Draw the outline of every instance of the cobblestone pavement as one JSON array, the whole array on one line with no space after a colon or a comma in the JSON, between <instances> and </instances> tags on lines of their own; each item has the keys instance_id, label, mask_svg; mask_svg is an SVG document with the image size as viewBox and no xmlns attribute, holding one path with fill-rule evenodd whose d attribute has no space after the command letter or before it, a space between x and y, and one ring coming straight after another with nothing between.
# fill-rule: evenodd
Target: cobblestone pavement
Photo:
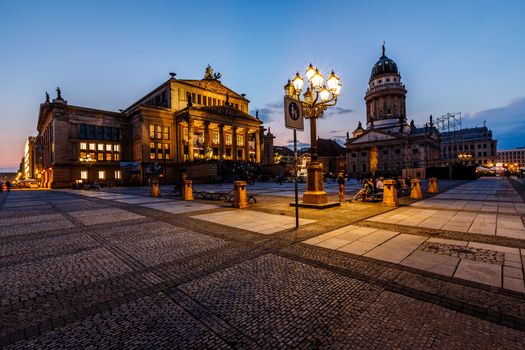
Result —
<instances>
[{"instance_id":1,"label":"cobblestone pavement","mask_svg":"<svg viewBox=\"0 0 525 350\"><path fill-rule=\"evenodd\" d=\"M301 348L409 349L430 348L523 349L525 345L525 293L504 283L506 279L523 280L520 249L525 253L525 240L518 238L367 220L397 211L376 203L343 203L341 207L326 210L302 209L300 229L292 228L294 209L289 206L289 185L258 184L252 193L258 193L258 202L247 210L234 209L222 201L181 202L168 194L159 199L148 197L146 188L116 189L97 191L14 191L0 195L0 347L8 349L47 349L120 348L126 349L221 348ZM401 204L417 209L469 213L483 210L470 203L451 205L451 201L489 201L486 196L496 193L496 203L502 203L510 195L512 206L501 206L505 215L521 218L522 189L515 191L508 180L439 183L443 194L418 202L402 197ZM470 278L474 273L485 275L473 263L500 269L498 286ZM482 198L457 199L478 187L487 194ZM443 273L451 264L454 260L454 272ZM439 260L422 258L429 255Z\"/></svg>"}]
</instances>

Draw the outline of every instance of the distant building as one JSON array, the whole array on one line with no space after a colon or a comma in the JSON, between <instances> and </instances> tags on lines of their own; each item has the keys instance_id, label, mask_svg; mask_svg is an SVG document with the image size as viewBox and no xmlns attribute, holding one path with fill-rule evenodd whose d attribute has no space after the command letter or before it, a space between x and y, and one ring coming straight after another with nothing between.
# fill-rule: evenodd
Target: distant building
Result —
<instances>
[{"instance_id":1,"label":"distant building","mask_svg":"<svg viewBox=\"0 0 525 350\"><path fill-rule=\"evenodd\" d=\"M425 127L416 127L413 121L409 124L407 120L406 105L406 95L407 91L401 81L401 77L396 63L385 55L384 45L382 55L373 67L369 81L369 87L365 95L367 119L366 130L359 122L351 137L347 134L346 146L347 152L347 166L348 172L351 176L372 175L401 175L404 169L412 169L414 174L420 173L424 177L424 168L438 165L440 156L439 139L439 133L433 123L432 116Z\"/></svg>"},{"instance_id":2,"label":"distant building","mask_svg":"<svg viewBox=\"0 0 525 350\"><path fill-rule=\"evenodd\" d=\"M507 150L497 150L497 156L498 162L503 164L512 165L519 168L525 167L525 147L520 147Z\"/></svg>"},{"instance_id":3,"label":"distant building","mask_svg":"<svg viewBox=\"0 0 525 350\"><path fill-rule=\"evenodd\" d=\"M21 179L35 179L36 177L35 164L36 166L35 149L35 137L29 136L25 143L24 149L24 153Z\"/></svg>"},{"instance_id":4,"label":"distant building","mask_svg":"<svg viewBox=\"0 0 525 350\"><path fill-rule=\"evenodd\" d=\"M337 143L335 140L318 138L317 143L317 148L318 160L323 166L324 172L327 174L336 174L339 170L338 163L342 157L344 158L346 154L346 149Z\"/></svg>"},{"instance_id":5,"label":"distant building","mask_svg":"<svg viewBox=\"0 0 525 350\"><path fill-rule=\"evenodd\" d=\"M210 179L217 175L217 162L225 160L249 161L261 164L271 164L273 153L273 135L266 133L261 121L248 113L248 101L243 94L239 94L224 86L219 80L220 74L214 73L209 65L202 80L175 80L175 75L120 113L70 105L62 98L58 88L56 99L41 104L38 125L38 135L36 144L41 150L40 162L42 166L41 182L44 187L68 187L74 182L96 181L104 185L135 184L145 184L153 176L160 176L163 183L174 183L183 168L194 179L200 177ZM91 159L90 163L80 160Z\"/></svg>"},{"instance_id":6,"label":"distant building","mask_svg":"<svg viewBox=\"0 0 525 350\"><path fill-rule=\"evenodd\" d=\"M498 158L497 151L497 140L492 139L492 131L485 126L481 127L468 128L449 132L443 132L440 134L441 146L441 157L443 162L451 164L478 165L476 164L492 166L496 163Z\"/></svg>"}]
</instances>

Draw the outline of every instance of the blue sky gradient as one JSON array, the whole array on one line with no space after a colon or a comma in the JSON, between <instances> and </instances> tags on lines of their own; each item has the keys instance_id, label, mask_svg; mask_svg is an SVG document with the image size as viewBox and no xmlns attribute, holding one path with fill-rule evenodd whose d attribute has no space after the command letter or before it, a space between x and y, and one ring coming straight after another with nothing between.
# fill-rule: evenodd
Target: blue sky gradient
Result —
<instances>
[{"instance_id":1,"label":"blue sky gradient","mask_svg":"<svg viewBox=\"0 0 525 350\"><path fill-rule=\"evenodd\" d=\"M17 168L22 155L25 136L36 134L38 108L47 90L53 98L57 84L70 104L112 110L124 108L167 79L173 70L179 78L202 78L207 63L223 75L222 82L237 92L248 94L251 110L260 109L276 137L276 144L286 144L292 133L283 127L281 105L284 83L298 70L303 71L311 61L327 75L332 68L342 78L343 88L338 108L319 123L319 136L326 138L343 137L365 119L364 97L371 68L380 56L381 42L386 41L386 54L396 61L407 89L407 117L422 125L431 113L435 118L448 112L463 112L465 126L479 126L485 119L497 138L499 149L524 146L525 106L525 63L525 41L521 39L524 33L525 1L359 1L155 1L16 1L0 0L0 123L0 168ZM300 141L308 143L308 132L299 134Z\"/></svg>"}]
</instances>

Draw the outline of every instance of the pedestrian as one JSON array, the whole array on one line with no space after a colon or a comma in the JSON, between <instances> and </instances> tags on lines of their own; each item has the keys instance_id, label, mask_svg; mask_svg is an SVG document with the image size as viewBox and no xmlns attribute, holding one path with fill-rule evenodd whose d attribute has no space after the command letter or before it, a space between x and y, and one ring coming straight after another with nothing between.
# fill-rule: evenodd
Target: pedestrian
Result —
<instances>
[{"instance_id":1,"label":"pedestrian","mask_svg":"<svg viewBox=\"0 0 525 350\"><path fill-rule=\"evenodd\" d=\"M343 173L341 172L340 172L337 177L337 180L339 192L338 191L339 198L339 202L343 202L344 201L345 191L345 178Z\"/></svg>"},{"instance_id":2,"label":"pedestrian","mask_svg":"<svg viewBox=\"0 0 525 350\"><path fill-rule=\"evenodd\" d=\"M381 177L377 180L376 185L376 190L379 192L383 192L384 188L384 177Z\"/></svg>"},{"instance_id":3,"label":"pedestrian","mask_svg":"<svg viewBox=\"0 0 525 350\"><path fill-rule=\"evenodd\" d=\"M10 192L10 189L12 185L11 184L9 180L7 180L6 183L7 192Z\"/></svg>"}]
</instances>

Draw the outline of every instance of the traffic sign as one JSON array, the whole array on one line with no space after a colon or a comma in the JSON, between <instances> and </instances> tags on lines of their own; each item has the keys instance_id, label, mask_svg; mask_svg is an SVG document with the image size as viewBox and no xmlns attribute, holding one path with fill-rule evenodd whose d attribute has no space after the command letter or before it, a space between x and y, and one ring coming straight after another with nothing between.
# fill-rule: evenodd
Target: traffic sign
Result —
<instances>
[{"instance_id":1,"label":"traffic sign","mask_svg":"<svg viewBox=\"0 0 525 350\"><path fill-rule=\"evenodd\" d=\"M304 129L304 122L302 104L301 102L287 96L285 96L284 101L285 123L286 128L303 131Z\"/></svg>"}]
</instances>

